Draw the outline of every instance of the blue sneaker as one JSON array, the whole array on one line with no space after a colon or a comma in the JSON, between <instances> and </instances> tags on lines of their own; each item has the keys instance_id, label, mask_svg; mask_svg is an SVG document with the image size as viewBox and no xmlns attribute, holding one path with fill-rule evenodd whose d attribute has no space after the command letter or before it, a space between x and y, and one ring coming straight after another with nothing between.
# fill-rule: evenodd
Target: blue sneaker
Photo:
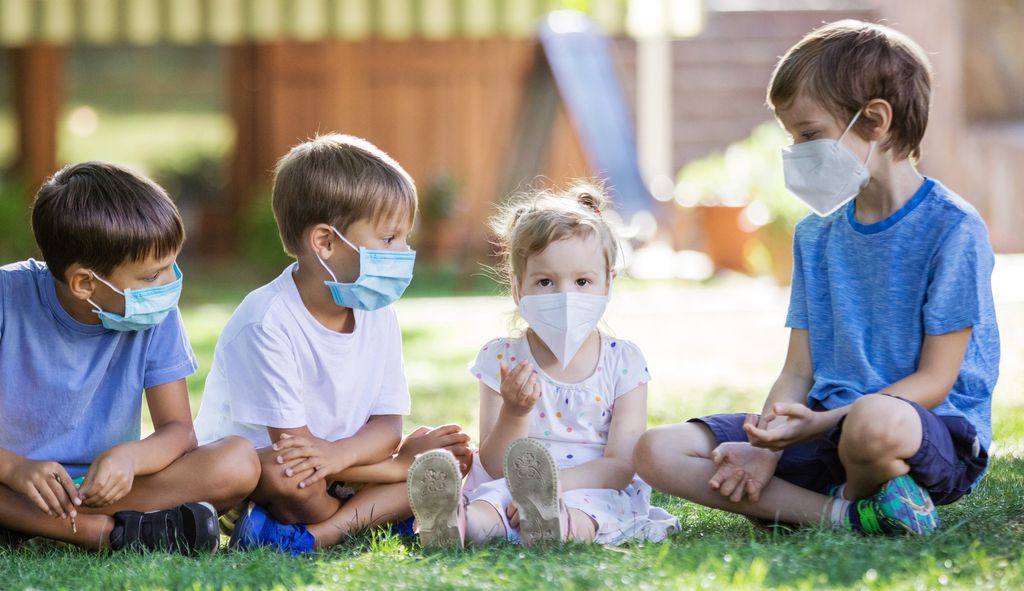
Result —
<instances>
[{"instance_id":1,"label":"blue sneaker","mask_svg":"<svg viewBox=\"0 0 1024 591\"><path fill-rule=\"evenodd\" d=\"M851 529L871 534L891 534L906 533L924 535L936 530L941 526L937 510L928 493L907 474L888 481L875 495L851 504L846 525Z\"/></svg>"},{"instance_id":2,"label":"blue sneaker","mask_svg":"<svg viewBox=\"0 0 1024 591\"><path fill-rule=\"evenodd\" d=\"M241 550L262 547L270 547L278 551L294 556L315 552L315 540L306 527L300 524L288 525L277 522L260 506L251 504L235 524L229 543L230 547Z\"/></svg>"}]
</instances>

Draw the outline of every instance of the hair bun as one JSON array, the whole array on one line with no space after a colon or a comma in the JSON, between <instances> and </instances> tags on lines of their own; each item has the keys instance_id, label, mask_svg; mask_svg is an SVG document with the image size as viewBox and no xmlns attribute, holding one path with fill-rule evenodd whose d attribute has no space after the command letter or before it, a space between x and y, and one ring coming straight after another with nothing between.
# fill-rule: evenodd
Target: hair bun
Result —
<instances>
[{"instance_id":1,"label":"hair bun","mask_svg":"<svg viewBox=\"0 0 1024 591\"><path fill-rule=\"evenodd\" d=\"M596 214L601 215L607 204L608 200L597 188L591 185L582 185L573 188L570 194L575 198L576 202L594 211Z\"/></svg>"}]
</instances>

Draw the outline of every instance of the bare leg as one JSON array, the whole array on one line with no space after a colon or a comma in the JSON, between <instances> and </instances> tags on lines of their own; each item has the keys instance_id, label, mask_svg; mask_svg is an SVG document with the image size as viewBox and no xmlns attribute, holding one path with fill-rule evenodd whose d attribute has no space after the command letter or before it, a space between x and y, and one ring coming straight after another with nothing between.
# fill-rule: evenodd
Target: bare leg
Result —
<instances>
[{"instance_id":1,"label":"bare leg","mask_svg":"<svg viewBox=\"0 0 1024 591\"><path fill-rule=\"evenodd\" d=\"M569 526L568 539L588 543L593 542L596 537L597 529L597 524L588 514L581 510L573 508L569 508Z\"/></svg>"},{"instance_id":2,"label":"bare leg","mask_svg":"<svg viewBox=\"0 0 1024 591\"><path fill-rule=\"evenodd\" d=\"M77 519L77 534L72 531L70 520L52 517L41 511L25 496L5 486L0 485L0 523L5 527L28 535L39 536L70 543L86 549L100 549L108 546L110 532L115 524L113 518L107 515L97 514L86 514L80 510Z\"/></svg>"},{"instance_id":3,"label":"bare leg","mask_svg":"<svg viewBox=\"0 0 1024 591\"><path fill-rule=\"evenodd\" d=\"M697 423L684 423L648 430L637 443L634 460L638 474L653 487L661 491L707 506L762 519L797 524L813 524L822 522L831 503L829 497L799 487L778 478L772 478L762 491L759 502L745 500L734 503L709 486L709 481L717 469L709 456L718 443L707 426Z\"/></svg>"},{"instance_id":4,"label":"bare leg","mask_svg":"<svg viewBox=\"0 0 1024 591\"><path fill-rule=\"evenodd\" d=\"M308 530L315 538L317 547L322 548L334 545L354 532L367 529L378 525L402 521L413 515L408 503L406 482L386 484L369 484L364 486L350 499L346 502L328 519L309 525Z\"/></svg>"},{"instance_id":5,"label":"bare leg","mask_svg":"<svg viewBox=\"0 0 1024 591\"><path fill-rule=\"evenodd\" d=\"M184 455L158 473L136 478L128 495L111 505L96 510L82 509L78 511L108 514L123 510L148 511L172 508L187 502L206 501L220 511L227 510L245 498L251 492L259 477L260 469L255 451L249 441L240 437L234 436L221 439L198 448Z\"/></svg>"},{"instance_id":6,"label":"bare leg","mask_svg":"<svg viewBox=\"0 0 1024 591\"><path fill-rule=\"evenodd\" d=\"M196 449L186 454L158 473L139 477L134 481L132 489L125 497L106 507L78 509L77 525L78 533L73 533L69 520L50 517L40 511L24 496L0 484L0 524L17 531L67 542L89 549L106 547L114 521L110 516L119 511L149 511L172 508L187 502L207 501L223 511L247 496L259 477L259 468L253 448L247 440L237 437L230 437Z\"/></svg>"},{"instance_id":7,"label":"bare leg","mask_svg":"<svg viewBox=\"0 0 1024 591\"><path fill-rule=\"evenodd\" d=\"M475 501L466 507L466 541L471 544L480 545L492 539L505 539L507 535L506 528L497 508L485 501Z\"/></svg>"},{"instance_id":8,"label":"bare leg","mask_svg":"<svg viewBox=\"0 0 1024 591\"><path fill-rule=\"evenodd\" d=\"M847 482L843 496L849 499L861 499L872 495L887 481L908 473L910 468L906 461L916 453L921 446L923 429L919 415L911 405L901 399L880 395L863 396L852 404L844 423L839 445L839 455L847 474Z\"/></svg>"}]
</instances>

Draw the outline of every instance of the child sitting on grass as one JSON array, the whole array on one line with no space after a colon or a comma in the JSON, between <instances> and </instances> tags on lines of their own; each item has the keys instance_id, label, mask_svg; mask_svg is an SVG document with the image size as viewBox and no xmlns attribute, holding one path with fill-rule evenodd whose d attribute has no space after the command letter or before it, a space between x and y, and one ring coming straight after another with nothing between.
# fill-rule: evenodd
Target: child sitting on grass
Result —
<instances>
[{"instance_id":1,"label":"child sitting on grass","mask_svg":"<svg viewBox=\"0 0 1024 591\"><path fill-rule=\"evenodd\" d=\"M482 348L471 370L480 383L480 449L467 487L465 503L456 459L444 449L421 454L408 474L409 495L423 545L463 545L466 539L477 544L496 538L529 543L572 540L616 545L631 540L663 540L679 523L662 509L650 507L650 488L636 476L632 463L633 447L646 426L647 367L639 347L596 329L608 302L619 247L603 212L608 205L598 190L581 186L564 193L539 193L515 201L495 218L494 225L502 250L502 268L521 316L530 327L519 337L494 339Z\"/></svg>"},{"instance_id":2,"label":"child sitting on grass","mask_svg":"<svg viewBox=\"0 0 1024 591\"><path fill-rule=\"evenodd\" d=\"M925 53L912 40L890 28L857 21L841 21L813 30L779 61L768 91L768 102L794 142L782 154L786 187L815 212L796 225L792 290L786 325L792 330L785 363L759 415L727 414L708 416L647 432L636 448L637 471L658 489L691 501L761 519L800 524L820 523L871 534L905 532L924 534L940 527L935 505L952 503L975 488L986 468L991 437L991 398L998 374L1000 345L991 288L994 259L983 220L972 206L935 179L922 177L914 167L929 115L931 72Z\"/></svg>"},{"instance_id":3,"label":"child sitting on grass","mask_svg":"<svg viewBox=\"0 0 1024 591\"><path fill-rule=\"evenodd\" d=\"M63 541L85 548L137 548L186 552L215 552L220 545L216 510L226 510L251 493L261 473L256 455L247 441L238 437L214 438L197 448L185 378L198 368L177 308L183 277L176 260L186 236L179 213L162 188L146 178L109 163L88 162L65 167L40 187L32 208L32 227L45 263L30 259L0 268L0 545L13 545L32 535ZM143 393L155 432L140 440Z\"/></svg>"},{"instance_id":4,"label":"child sitting on grass","mask_svg":"<svg viewBox=\"0 0 1024 591\"><path fill-rule=\"evenodd\" d=\"M258 448L263 473L251 499L253 503L232 527L231 546L238 548L266 546L295 555L334 545L355 531L386 523L403 523L410 516L404 481L414 455L438 447L452 450L465 470L471 461L467 436L455 425L415 430L399 447L403 415L410 413L410 397L404 374L401 331L392 305L411 282L415 255L407 243L418 204L413 180L393 159L365 140L331 133L297 145L279 161L273 186L273 209L285 250L297 259L272 282L250 293L232 315L219 339L196 426L201 442L229 435L242 435Z\"/></svg>"}]
</instances>

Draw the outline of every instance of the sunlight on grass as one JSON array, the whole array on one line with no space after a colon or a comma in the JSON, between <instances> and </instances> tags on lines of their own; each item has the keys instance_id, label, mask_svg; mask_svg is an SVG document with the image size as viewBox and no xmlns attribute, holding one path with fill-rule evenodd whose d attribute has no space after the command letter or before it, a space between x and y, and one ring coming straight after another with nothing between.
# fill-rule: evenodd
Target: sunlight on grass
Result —
<instances>
[{"instance_id":1,"label":"sunlight on grass","mask_svg":"<svg viewBox=\"0 0 1024 591\"><path fill-rule=\"evenodd\" d=\"M318 589L322 588L453 589L762 589L921 589L940 588L1005 589L1024 587L1024 378L1024 302L1002 303L998 312L1004 337L1002 375L994 401L995 446L990 471L975 492L956 504L940 509L945 529L927 538L869 538L815 528L766 532L740 516L701 507L656 493L653 501L679 517L682 531L665 544L640 544L611 548L572 544L556 549L528 549L496 543L469 552L425 551L412 541L375 533L364 534L314 557L296 559L269 552L231 553L197 559L156 555L95 556L36 541L11 554L0 550L0 579L6 588L191 588ZM745 284L738 295L734 287L633 286L616 294L606 319L616 335L639 343L655 376L650 388L651 424L680 421L703 413L757 409L778 370L787 333L781 326L786 294L774 288ZM466 368L486 340L507 333L511 302L505 297L407 298L396 305L404 336L405 366L414 406L405 427L458 421L475 437L479 386ZM182 312L201 370L188 380L196 412L218 335L243 294L235 288L197 285L187 290Z\"/></svg>"}]
</instances>

